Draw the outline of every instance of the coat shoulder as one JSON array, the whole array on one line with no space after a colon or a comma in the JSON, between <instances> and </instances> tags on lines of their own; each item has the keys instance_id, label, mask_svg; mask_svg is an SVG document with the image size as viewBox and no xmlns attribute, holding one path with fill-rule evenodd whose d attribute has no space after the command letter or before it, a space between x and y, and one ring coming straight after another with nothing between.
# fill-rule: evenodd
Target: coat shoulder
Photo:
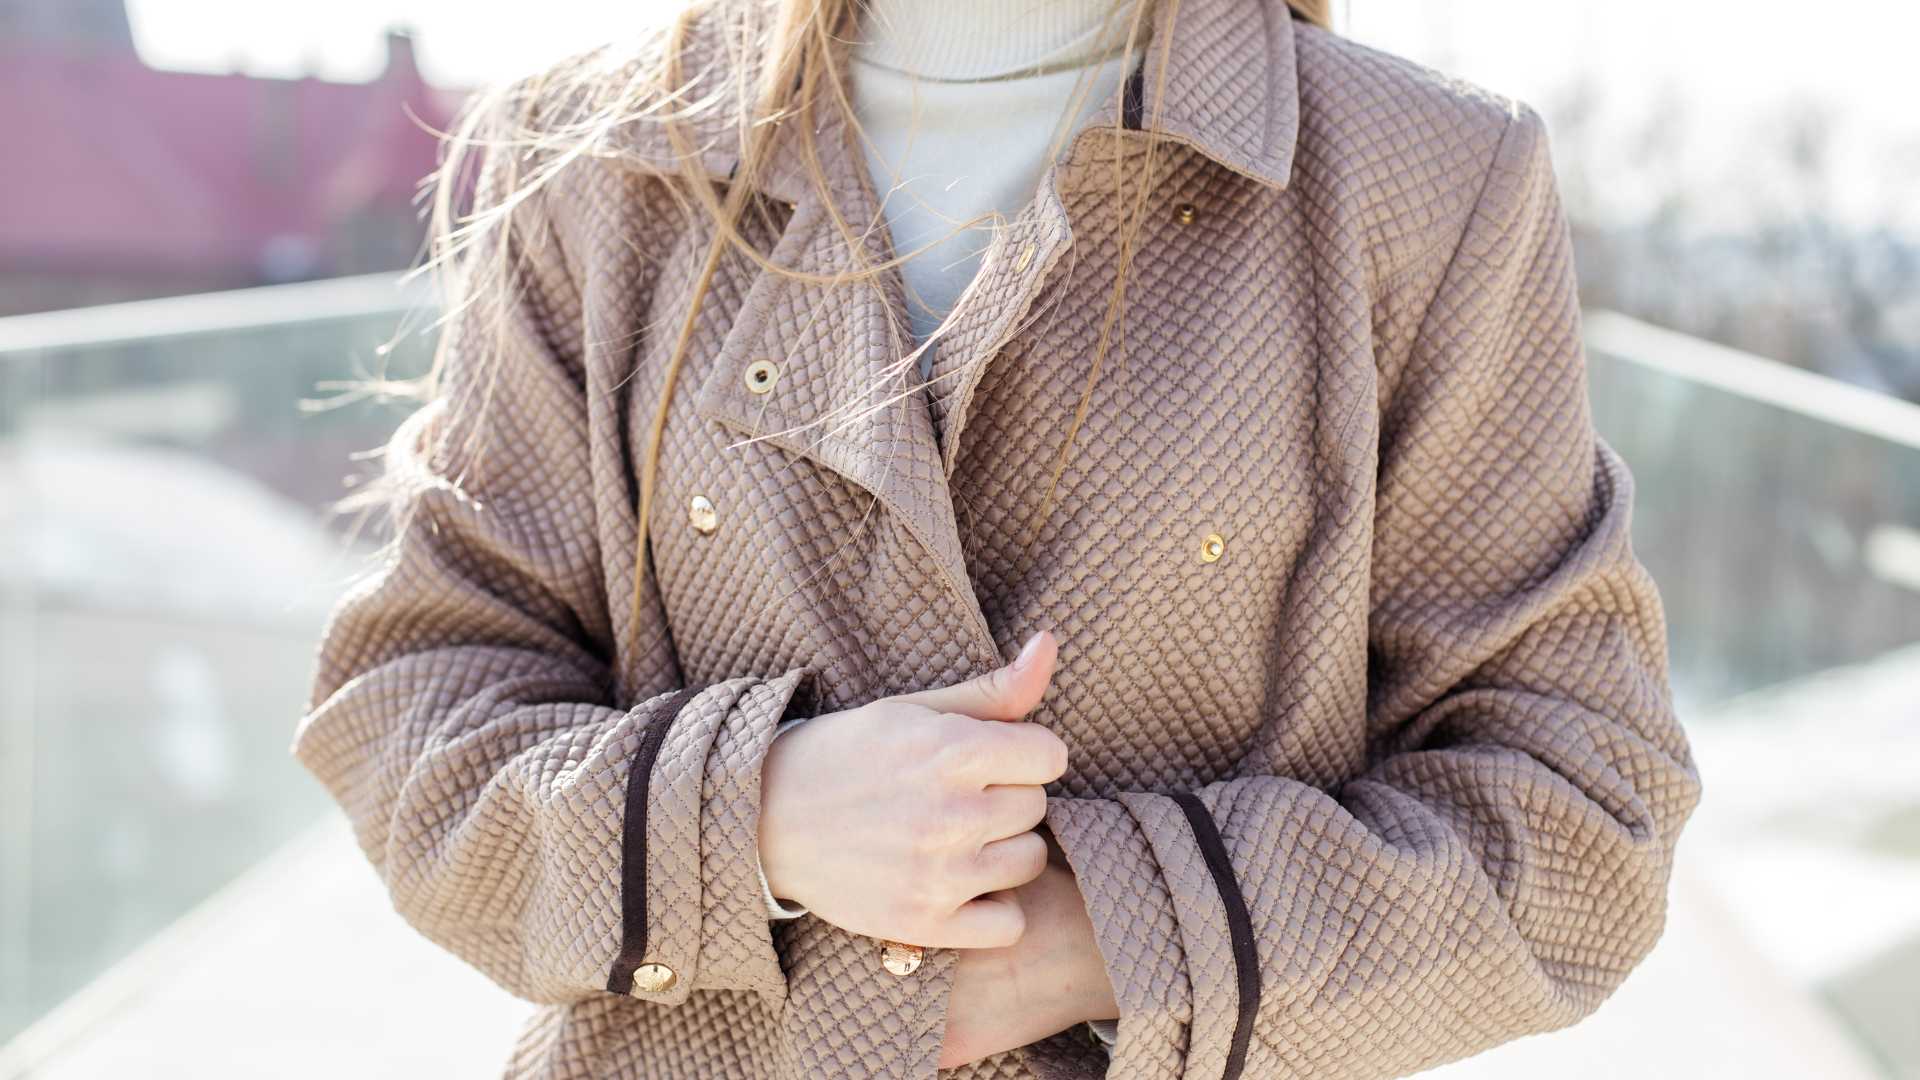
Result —
<instances>
[{"instance_id":1,"label":"coat shoulder","mask_svg":"<svg viewBox=\"0 0 1920 1080\"><path fill-rule=\"evenodd\" d=\"M1301 108L1301 160L1322 192L1339 200L1365 238L1377 274L1385 279L1436 254L1444 255L1461 234L1510 132L1535 140L1544 155L1546 131L1537 111L1527 102L1401 56L1310 25L1300 25L1296 32Z\"/></svg>"}]
</instances>

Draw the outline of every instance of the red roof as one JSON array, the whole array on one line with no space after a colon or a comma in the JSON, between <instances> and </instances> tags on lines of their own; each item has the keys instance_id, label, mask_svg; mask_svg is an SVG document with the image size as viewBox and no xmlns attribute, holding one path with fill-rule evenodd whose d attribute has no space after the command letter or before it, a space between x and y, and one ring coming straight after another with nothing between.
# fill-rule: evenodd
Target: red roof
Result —
<instances>
[{"instance_id":1,"label":"red roof","mask_svg":"<svg viewBox=\"0 0 1920 1080\"><path fill-rule=\"evenodd\" d=\"M270 246L307 245L322 266L331 261L334 225L374 208L410 212L413 193L437 162L437 141L412 118L444 129L458 98L422 81L402 40L385 77L357 84L157 71L126 51L79 52L0 46L0 131L13 149L0 173L0 262L136 270L161 266L186 271L257 273Z\"/></svg>"}]
</instances>

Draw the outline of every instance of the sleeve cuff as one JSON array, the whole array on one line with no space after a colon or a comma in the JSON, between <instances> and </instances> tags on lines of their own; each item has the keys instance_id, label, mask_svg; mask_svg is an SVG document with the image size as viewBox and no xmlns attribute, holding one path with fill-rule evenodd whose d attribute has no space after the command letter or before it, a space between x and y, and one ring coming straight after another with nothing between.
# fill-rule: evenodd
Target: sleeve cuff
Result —
<instances>
[{"instance_id":1,"label":"sleeve cuff","mask_svg":"<svg viewBox=\"0 0 1920 1080\"><path fill-rule=\"evenodd\" d=\"M785 903L773 896L756 852L755 860L761 887L762 896L768 910L769 917L779 919L794 918L807 913L808 909L802 905Z\"/></svg>"},{"instance_id":2,"label":"sleeve cuff","mask_svg":"<svg viewBox=\"0 0 1920 1080\"><path fill-rule=\"evenodd\" d=\"M1115 799L1063 797L1049 799L1046 821L1079 881L1120 1013L1117 1019L1088 1023L1093 1038L1105 1045L1117 1074L1158 1075L1164 1061L1181 1060L1195 1009L1177 904L1187 899L1170 888L1158 861L1147 824L1136 820L1137 811L1157 809L1151 797L1140 796L1143 806L1124 801L1137 796L1127 794Z\"/></svg>"},{"instance_id":3,"label":"sleeve cuff","mask_svg":"<svg viewBox=\"0 0 1920 1080\"><path fill-rule=\"evenodd\" d=\"M663 736L648 789L644 837L628 837L630 858L644 859L646 908L636 936L648 962L675 974L663 984L645 992L645 1000L678 1005L698 986L785 995L786 977L769 931L766 906L759 890L757 835L761 764L778 722L790 706L811 701L813 668L802 665L769 679L741 676L696 691Z\"/></svg>"}]
</instances>

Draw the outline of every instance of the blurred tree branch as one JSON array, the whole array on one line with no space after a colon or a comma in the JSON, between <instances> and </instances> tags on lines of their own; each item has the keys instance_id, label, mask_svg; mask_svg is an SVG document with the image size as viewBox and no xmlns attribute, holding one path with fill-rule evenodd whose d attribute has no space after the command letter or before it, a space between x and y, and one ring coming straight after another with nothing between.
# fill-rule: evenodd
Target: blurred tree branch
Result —
<instances>
[{"instance_id":1,"label":"blurred tree branch","mask_svg":"<svg viewBox=\"0 0 1920 1080\"><path fill-rule=\"evenodd\" d=\"M1582 77L1541 106L1553 130L1557 165L1575 234L1584 301L1805 368L1920 401L1920 237L1901 215L1920 175L1920 140L1884 148L1867 174L1842 152L1843 115L1820 101L1798 101L1766 113L1752 133L1729 132L1723 118L1702 114L1668 86L1635 115L1625 119L1603 83ZM1703 134L1723 138L1740 134L1717 176L1700 160Z\"/></svg>"}]
</instances>

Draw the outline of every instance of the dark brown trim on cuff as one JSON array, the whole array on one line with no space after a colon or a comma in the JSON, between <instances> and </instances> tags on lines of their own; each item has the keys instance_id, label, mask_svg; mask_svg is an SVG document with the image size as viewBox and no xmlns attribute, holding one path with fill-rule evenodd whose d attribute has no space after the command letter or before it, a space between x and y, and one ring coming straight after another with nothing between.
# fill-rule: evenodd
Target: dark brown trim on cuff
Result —
<instances>
[{"instance_id":1,"label":"dark brown trim on cuff","mask_svg":"<svg viewBox=\"0 0 1920 1080\"><path fill-rule=\"evenodd\" d=\"M1238 1011L1222 1080L1237 1080L1244 1068L1260 994L1260 977L1250 917L1227 851L1211 814L1198 796L1190 792L1177 792L1169 796L1181 805L1224 906L1234 960L1238 995Z\"/></svg>"},{"instance_id":2,"label":"dark brown trim on cuff","mask_svg":"<svg viewBox=\"0 0 1920 1080\"><path fill-rule=\"evenodd\" d=\"M622 842L621 900L622 908L622 946L613 964L607 984L608 991L624 995L631 994L635 970L645 961L648 936L646 882L647 791L652 767L671 725L698 690L687 686L675 692L657 710L645 729L628 771Z\"/></svg>"}]
</instances>

